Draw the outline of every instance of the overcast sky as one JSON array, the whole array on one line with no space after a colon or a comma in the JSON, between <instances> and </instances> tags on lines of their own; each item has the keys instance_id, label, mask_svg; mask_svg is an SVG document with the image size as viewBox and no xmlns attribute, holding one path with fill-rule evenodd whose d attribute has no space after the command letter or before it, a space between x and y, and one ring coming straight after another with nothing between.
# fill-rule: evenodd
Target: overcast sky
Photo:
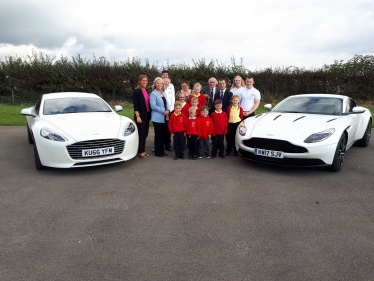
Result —
<instances>
[{"instance_id":1,"label":"overcast sky","mask_svg":"<svg viewBox=\"0 0 374 281\"><path fill-rule=\"evenodd\" d=\"M238 64L242 58L245 68L252 70L280 66L291 66L304 67L308 69L321 67L325 64L331 64L336 60L348 60L356 54L374 55L374 0L282 0L268 0L218 1L196 0L183 1L173 0L144 0L140 1L92 0L0 0L0 59L4 60L5 56L17 56L24 57L31 54L32 50L58 58L63 55L69 58L78 54L87 59L92 59L93 53L97 57L105 56L109 61L122 61L134 56L139 57L143 63L147 57L151 63L156 62L160 65L164 64L181 63L191 64L193 60L205 59L208 63L212 60L229 65L233 56Z\"/></svg>"}]
</instances>

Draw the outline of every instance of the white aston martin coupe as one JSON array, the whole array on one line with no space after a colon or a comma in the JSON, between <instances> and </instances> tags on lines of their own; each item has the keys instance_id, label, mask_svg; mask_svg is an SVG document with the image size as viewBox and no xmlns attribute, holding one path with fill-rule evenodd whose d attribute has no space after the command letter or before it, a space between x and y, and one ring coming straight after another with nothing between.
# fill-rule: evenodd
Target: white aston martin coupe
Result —
<instances>
[{"instance_id":1,"label":"white aston martin coupe","mask_svg":"<svg viewBox=\"0 0 374 281\"><path fill-rule=\"evenodd\" d=\"M27 117L27 131L29 144L33 144L36 169L40 170L46 167L65 168L81 167L101 165L124 161L134 158L138 148L138 135L136 125L131 119L121 116L116 113L122 110L122 106L115 106L115 111L101 98L94 94L70 92L44 94L35 106L22 110L21 114Z\"/></svg>"},{"instance_id":2,"label":"white aston martin coupe","mask_svg":"<svg viewBox=\"0 0 374 281\"><path fill-rule=\"evenodd\" d=\"M264 106L269 112L245 119L238 127L236 135L236 148L240 155L247 159L284 165L301 166L326 166L333 171L338 171L342 168L346 151L354 144L364 147L368 146L370 142L372 118L370 111L366 108L358 106L352 99L346 96L326 94L307 94L291 96L285 99L272 109L270 104Z\"/></svg>"}]
</instances>

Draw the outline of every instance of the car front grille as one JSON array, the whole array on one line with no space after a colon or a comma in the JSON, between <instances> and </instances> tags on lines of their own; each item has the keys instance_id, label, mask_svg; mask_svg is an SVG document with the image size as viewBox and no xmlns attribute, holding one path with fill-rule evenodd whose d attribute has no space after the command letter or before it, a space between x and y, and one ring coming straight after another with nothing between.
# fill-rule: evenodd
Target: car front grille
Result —
<instances>
[{"instance_id":1,"label":"car front grille","mask_svg":"<svg viewBox=\"0 0 374 281\"><path fill-rule=\"evenodd\" d=\"M272 139L264 138L252 138L250 139L242 141L244 145L251 148L258 148L262 149L278 151L282 151L286 153L304 153L309 151L306 148L289 143L288 141Z\"/></svg>"},{"instance_id":2,"label":"car front grille","mask_svg":"<svg viewBox=\"0 0 374 281\"><path fill-rule=\"evenodd\" d=\"M98 140L93 140L78 142L68 146L67 147L68 152L71 158L77 160L87 159L98 158L106 157L120 154L122 153L124 149L125 142L124 140L114 139L100 139ZM95 149L106 148L109 147L114 147L114 152L113 154L98 156L89 157L85 156L82 156L82 150Z\"/></svg>"}]
</instances>

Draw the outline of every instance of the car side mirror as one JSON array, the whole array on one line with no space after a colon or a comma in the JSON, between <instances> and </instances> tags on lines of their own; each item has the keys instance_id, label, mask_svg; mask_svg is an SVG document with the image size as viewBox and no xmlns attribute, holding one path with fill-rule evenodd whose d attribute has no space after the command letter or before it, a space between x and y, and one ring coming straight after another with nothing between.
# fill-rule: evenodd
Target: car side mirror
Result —
<instances>
[{"instance_id":1,"label":"car side mirror","mask_svg":"<svg viewBox=\"0 0 374 281\"><path fill-rule=\"evenodd\" d=\"M115 105L115 112L119 112L123 110L123 107L119 105Z\"/></svg>"},{"instance_id":2,"label":"car side mirror","mask_svg":"<svg viewBox=\"0 0 374 281\"><path fill-rule=\"evenodd\" d=\"M272 106L271 104L265 104L264 107L265 109L270 110L271 110Z\"/></svg>"},{"instance_id":3,"label":"car side mirror","mask_svg":"<svg viewBox=\"0 0 374 281\"><path fill-rule=\"evenodd\" d=\"M31 108L22 109L21 112L22 115L35 117L37 116L35 112L34 107L29 107Z\"/></svg>"},{"instance_id":4,"label":"car side mirror","mask_svg":"<svg viewBox=\"0 0 374 281\"><path fill-rule=\"evenodd\" d=\"M361 114L359 113L364 113L366 109L366 108L359 106L357 106L352 109L352 113Z\"/></svg>"}]
</instances>

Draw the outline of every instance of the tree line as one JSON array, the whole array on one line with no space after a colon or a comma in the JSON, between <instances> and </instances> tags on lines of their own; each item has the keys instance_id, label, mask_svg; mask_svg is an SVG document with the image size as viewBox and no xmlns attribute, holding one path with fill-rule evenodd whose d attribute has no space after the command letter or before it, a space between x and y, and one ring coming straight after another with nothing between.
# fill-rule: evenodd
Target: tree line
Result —
<instances>
[{"instance_id":1,"label":"tree line","mask_svg":"<svg viewBox=\"0 0 374 281\"><path fill-rule=\"evenodd\" d=\"M262 100L269 102L276 102L290 95L309 93L327 93L347 95L361 102L374 102L374 55L356 55L351 59L345 62L336 60L333 64L313 69L308 69L291 66L249 70L244 67L241 60L238 65L233 57L230 66L214 61L207 62L203 59L197 61L193 60L191 65L185 64L170 64L164 65L152 64L146 59L144 64L138 57L130 58L125 61L109 61L104 57L98 58L94 56L90 59L83 58L79 55L70 59L64 56L57 58L34 52L26 57L10 56L0 61L0 101L5 103L12 102L20 103L25 102L34 102L44 93L74 91L95 93L107 100L131 101L133 91L137 86L137 81L140 74L145 74L150 78L149 88L152 80L161 74L162 69L167 69L176 90L180 90L182 81L187 80L192 87L194 83L200 82L203 86L207 85L209 77L225 78L229 87L235 76L239 75L245 78L249 73L255 77L255 87L261 92Z\"/></svg>"}]
</instances>

